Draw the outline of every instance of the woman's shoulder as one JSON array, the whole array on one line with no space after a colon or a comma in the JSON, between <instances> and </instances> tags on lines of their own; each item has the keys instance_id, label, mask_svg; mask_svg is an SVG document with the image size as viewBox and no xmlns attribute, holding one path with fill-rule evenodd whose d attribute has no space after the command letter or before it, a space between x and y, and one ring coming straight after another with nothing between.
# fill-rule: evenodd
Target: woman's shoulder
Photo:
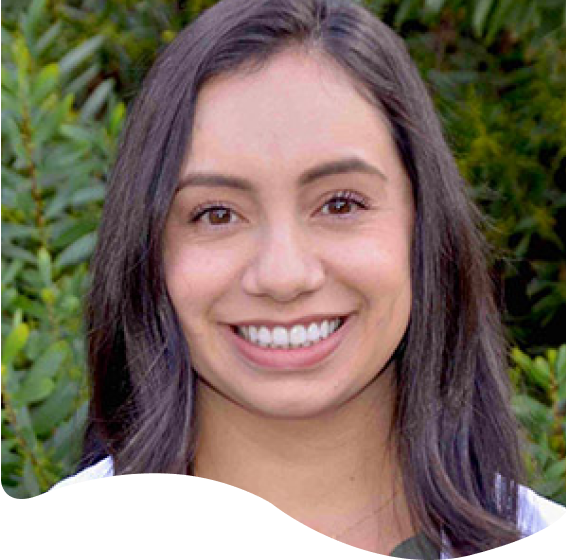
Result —
<instances>
[{"instance_id":1,"label":"woman's shoulder","mask_svg":"<svg viewBox=\"0 0 566 560\"><path fill-rule=\"evenodd\" d=\"M106 457L106 458L89 467L82 470L73 476L64 479L52 487L51 490L71 485L76 483L114 476L113 462L111 457Z\"/></svg>"},{"instance_id":2,"label":"woman's shoulder","mask_svg":"<svg viewBox=\"0 0 566 560\"><path fill-rule=\"evenodd\" d=\"M526 536L533 534L545 528L559 519L566 515L566 507L563 506L541 496L531 489L521 485L519 492L519 527L522 533Z\"/></svg>"}]
</instances>

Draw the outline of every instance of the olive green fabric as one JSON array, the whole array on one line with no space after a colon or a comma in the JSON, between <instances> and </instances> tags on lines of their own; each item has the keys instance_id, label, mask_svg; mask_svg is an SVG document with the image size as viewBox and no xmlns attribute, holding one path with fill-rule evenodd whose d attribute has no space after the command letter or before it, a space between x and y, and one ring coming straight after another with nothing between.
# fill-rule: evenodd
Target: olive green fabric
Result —
<instances>
[{"instance_id":1,"label":"olive green fabric","mask_svg":"<svg viewBox=\"0 0 566 560\"><path fill-rule=\"evenodd\" d=\"M389 555L392 557L416 560L439 560L440 556L440 552L426 536L421 534L419 534L400 543Z\"/></svg>"}]
</instances>

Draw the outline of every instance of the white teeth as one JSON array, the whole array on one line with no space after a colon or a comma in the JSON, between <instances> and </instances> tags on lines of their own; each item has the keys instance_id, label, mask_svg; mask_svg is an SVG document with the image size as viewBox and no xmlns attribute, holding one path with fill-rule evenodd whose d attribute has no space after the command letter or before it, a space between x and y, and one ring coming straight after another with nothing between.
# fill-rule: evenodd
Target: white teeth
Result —
<instances>
[{"instance_id":1,"label":"white teeth","mask_svg":"<svg viewBox=\"0 0 566 560\"><path fill-rule=\"evenodd\" d=\"M281 326L277 326L272 330L265 326L244 326L237 329L238 334L250 342L258 345L262 347L283 348L290 348L307 347L317 343L331 335L337 329L341 322L340 318L329 321L325 320L320 323L312 323L306 327L302 325L294 325L291 329L287 329Z\"/></svg>"}]
</instances>

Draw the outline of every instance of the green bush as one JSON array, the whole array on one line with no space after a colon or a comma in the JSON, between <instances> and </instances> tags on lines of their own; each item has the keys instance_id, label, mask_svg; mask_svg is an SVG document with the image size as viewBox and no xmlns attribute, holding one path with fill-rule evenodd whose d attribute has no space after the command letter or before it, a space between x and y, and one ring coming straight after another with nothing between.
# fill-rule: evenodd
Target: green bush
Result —
<instances>
[{"instance_id":1,"label":"green bush","mask_svg":"<svg viewBox=\"0 0 566 560\"><path fill-rule=\"evenodd\" d=\"M83 74L104 42L100 37L88 38L57 60L48 53L56 37L45 36L45 2L35 1L20 19L19 26L11 32L3 29L2 122L2 221L2 313L3 317L2 390L2 483L8 493L17 497L33 496L46 490L61 477L72 472L79 451L80 435L86 412L86 388L84 370L84 337L80 310L87 283L87 262L94 245L104 190L106 171L113 155L126 108L117 100L112 79L77 86L77 76ZM79 93L84 99L79 108L73 101Z\"/></svg>"},{"instance_id":2,"label":"green bush","mask_svg":"<svg viewBox=\"0 0 566 560\"><path fill-rule=\"evenodd\" d=\"M10 0L3 2L2 144L2 322L2 485L14 497L35 496L74 470L79 453L87 396L81 303L88 285L88 261L94 245L108 171L114 157L126 107L158 52L183 26L214 1L35 0L26 4ZM566 12L561 1L551 0L519 2L508 0L369 0L364 2L406 38L409 48L431 90L461 170L486 215L485 234L501 254L492 265L501 282L501 297L514 346L510 373L517 391L512 405L524 429L529 483L540 493L566 504L566 346L559 325L566 323L566 263L564 259L566 216L566 101Z\"/></svg>"},{"instance_id":3,"label":"green bush","mask_svg":"<svg viewBox=\"0 0 566 560\"><path fill-rule=\"evenodd\" d=\"M484 228L487 238L501 253L493 268L500 279L506 324L511 328L513 340L533 353L543 353L546 347L560 345L565 339L560 325L566 324L566 172L566 17L565 3L552 0L517 2L507 1L433 0L424 2L404 0L372 2L387 22L396 27L407 40L412 55L429 84L461 171L472 187L472 194L488 218Z\"/></svg>"},{"instance_id":4,"label":"green bush","mask_svg":"<svg viewBox=\"0 0 566 560\"><path fill-rule=\"evenodd\" d=\"M533 360L516 347L511 351L514 366L511 370L511 377L517 390L513 400L513 408L524 430L526 447L525 452L526 467L530 486L540 494L566 505L566 344L557 349L548 349L545 356L536 356Z\"/></svg>"}]
</instances>

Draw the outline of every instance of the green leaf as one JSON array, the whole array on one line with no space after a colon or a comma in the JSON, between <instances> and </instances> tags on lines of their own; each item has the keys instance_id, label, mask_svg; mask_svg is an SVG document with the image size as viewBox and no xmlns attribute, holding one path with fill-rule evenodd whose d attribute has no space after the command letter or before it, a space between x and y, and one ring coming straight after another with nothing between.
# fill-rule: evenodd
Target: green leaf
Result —
<instances>
[{"instance_id":1,"label":"green leaf","mask_svg":"<svg viewBox=\"0 0 566 560\"><path fill-rule=\"evenodd\" d=\"M45 12L46 0L33 0L23 21L23 31L31 47L35 45L35 38L38 26L44 16Z\"/></svg>"},{"instance_id":2,"label":"green leaf","mask_svg":"<svg viewBox=\"0 0 566 560\"><path fill-rule=\"evenodd\" d=\"M514 397L512 403L512 407L519 420L529 431L533 437L545 432L551 427L553 420L552 411L547 407L526 394L519 394Z\"/></svg>"},{"instance_id":3,"label":"green leaf","mask_svg":"<svg viewBox=\"0 0 566 560\"><path fill-rule=\"evenodd\" d=\"M8 92L14 96L17 92L17 77L12 66L2 65L1 72L2 99L3 104L5 101L5 96Z\"/></svg>"},{"instance_id":4,"label":"green leaf","mask_svg":"<svg viewBox=\"0 0 566 560\"><path fill-rule=\"evenodd\" d=\"M25 381L19 391L13 395L13 399L19 406L31 404L43 400L50 395L55 387L55 384L52 379L46 378L35 378Z\"/></svg>"},{"instance_id":5,"label":"green leaf","mask_svg":"<svg viewBox=\"0 0 566 560\"><path fill-rule=\"evenodd\" d=\"M62 251L55 261L58 269L66 266L75 265L86 260L91 256L95 246L97 237L96 232L90 232L80 238Z\"/></svg>"},{"instance_id":6,"label":"green leaf","mask_svg":"<svg viewBox=\"0 0 566 560\"><path fill-rule=\"evenodd\" d=\"M41 492L40 486L35 473L30 459L27 457L24 463L23 476L23 484L30 497L39 495Z\"/></svg>"},{"instance_id":7,"label":"green leaf","mask_svg":"<svg viewBox=\"0 0 566 560\"><path fill-rule=\"evenodd\" d=\"M3 344L2 353L2 365L5 367L12 364L19 353L24 347L29 335L29 328L25 323L21 323L12 330L8 336L5 343Z\"/></svg>"},{"instance_id":8,"label":"green leaf","mask_svg":"<svg viewBox=\"0 0 566 560\"><path fill-rule=\"evenodd\" d=\"M51 378L57 373L63 362L69 353L69 348L67 342L62 340L54 343L38 358L26 377L26 379L41 378Z\"/></svg>"},{"instance_id":9,"label":"green leaf","mask_svg":"<svg viewBox=\"0 0 566 560\"><path fill-rule=\"evenodd\" d=\"M79 454L82 441L82 434L85 424L88 412L88 403L86 402L81 404L73 416L67 421L58 426L53 437L50 441L50 447L52 447L54 460L71 460Z\"/></svg>"},{"instance_id":10,"label":"green leaf","mask_svg":"<svg viewBox=\"0 0 566 560\"><path fill-rule=\"evenodd\" d=\"M61 34L62 23L61 20L58 20L42 35L36 43L35 48L36 54L40 56L51 47L54 42Z\"/></svg>"},{"instance_id":11,"label":"green leaf","mask_svg":"<svg viewBox=\"0 0 566 560\"><path fill-rule=\"evenodd\" d=\"M544 475L546 479L551 480L555 478L563 478L566 473L566 458L553 463L545 472Z\"/></svg>"},{"instance_id":12,"label":"green leaf","mask_svg":"<svg viewBox=\"0 0 566 560\"><path fill-rule=\"evenodd\" d=\"M76 406L77 396L79 390L76 382L69 381L65 376L58 383L52 394L42 403L30 412L33 426L36 432L40 436L45 436L71 415Z\"/></svg>"},{"instance_id":13,"label":"green leaf","mask_svg":"<svg viewBox=\"0 0 566 560\"><path fill-rule=\"evenodd\" d=\"M84 122L94 118L101 109L103 105L107 102L110 97L114 87L114 79L107 79L99 84L86 101L81 109L80 120Z\"/></svg>"},{"instance_id":14,"label":"green leaf","mask_svg":"<svg viewBox=\"0 0 566 560\"><path fill-rule=\"evenodd\" d=\"M26 99L29 94L29 76L31 60L30 53L23 37L17 35L12 45L12 54L17 67L18 87L18 93L22 99Z\"/></svg>"},{"instance_id":15,"label":"green leaf","mask_svg":"<svg viewBox=\"0 0 566 560\"><path fill-rule=\"evenodd\" d=\"M30 334L25 350L26 357L33 362L37 361L40 355L46 351L52 341L52 334L48 331L44 331L32 330Z\"/></svg>"},{"instance_id":16,"label":"green leaf","mask_svg":"<svg viewBox=\"0 0 566 560\"><path fill-rule=\"evenodd\" d=\"M83 143L92 144L96 143L96 137L94 133L90 130L83 126L72 125L66 124L61 125L61 133L66 137L78 143Z\"/></svg>"},{"instance_id":17,"label":"green leaf","mask_svg":"<svg viewBox=\"0 0 566 560\"><path fill-rule=\"evenodd\" d=\"M41 280L44 286L50 286L52 283L51 257L48 251L43 247L38 250L38 269L40 274Z\"/></svg>"},{"instance_id":18,"label":"green leaf","mask_svg":"<svg viewBox=\"0 0 566 560\"><path fill-rule=\"evenodd\" d=\"M95 36L85 41L65 55L59 62L59 67L61 76L67 76L83 63L97 52L104 42L104 37L100 36Z\"/></svg>"},{"instance_id":19,"label":"green leaf","mask_svg":"<svg viewBox=\"0 0 566 560\"><path fill-rule=\"evenodd\" d=\"M10 223L2 223L2 241L13 240L17 239L20 240L30 240L28 239L37 240L38 238L38 232L36 227L22 224Z\"/></svg>"},{"instance_id":20,"label":"green leaf","mask_svg":"<svg viewBox=\"0 0 566 560\"><path fill-rule=\"evenodd\" d=\"M539 384L543 389L548 390L550 389L551 379L552 376L550 366L548 362L544 357L540 356L536 356L533 362L533 367L531 371L531 378Z\"/></svg>"},{"instance_id":21,"label":"green leaf","mask_svg":"<svg viewBox=\"0 0 566 560\"><path fill-rule=\"evenodd\" d=\"M13 396L14 400L21 405L25 405L43 400L52 393L55 387L55 383L52 379L60 368L68 354L68 346L66 342L62 341L58 341L50 346L39 358L25 376L19 390Z\"/></svg>"},{"instance_id":22,"label":"green leaf","mask_svg":"<svg viewBox=\"0 0 566 560\"><path fill-rule=\"evenodd\" d=\"M537 356L534 361L525 354L518 348L515 347L512 350L512 357L516 363L520 366L527 378L532 382L546 390L550 389L551 374L548 362L541 356Z\"/></svg>"},{"instance_id":23,"label":"green leaf","mask_svg":"<svg viewBox=\"0 0 566 560\"><path fill-rule=\"evenodd\" d=\"M493 0L480 0L475 3L475 8L472 19L472 26L477 37L482 36L485 23L489 12L493 4Z\"/></svg>"},{"instance_id":24,"label":"green leaf","mask_svg":"<svg viewBox=\"0 0 566 560\"><path fill-rule=\"evenodd\" d=\"M126 111L124 103L120 102L113 108L110 116L108 129L109 133L112 137L116 137L119 133L122 127L122 126Z\"/></svg>"},{"instance_id":25,"label":"green leaf","mask_svg":"<svg viewBox=\"0 0 566 560\"><path fill-rule=\"evenodd\" d=\"M23 438L27 449L31 450L35 450L38 444L35 432L32 426L28 406L22 406L15 409L14 411L16 418L15 424L19 432Z\"/></svg>"},{"instance_id":26,"label":"green leaf","mask_svg":"<svg viewBox=\"0 0 566 560\"><path fill-rule=\"evenodd\" d=\"M425 8L431 12L434 13L438 13L443 7L446 1L447 0L425 0Z\"/></svg>"},{"instance_id":27,"label":"green leaf","mask_svg":"<svg viewBox=\"0 0 566 560\"><path fill-rule=\"evenodd\" d=\"M529 356L522 352L518 347L514 347L511 353L513 360L520 366L523 371L530 369L532 365L532 361Z\"/></svg>"},{"instance_id":28,"label":"green leaf","mask_svg":"<svg viewBox=\"0 0 566 560\"><path fill-rule=\"evenodd\" d=\"M85 215L80 221L69 222L54 235L52 246L55 249L61 249L66 247L71 244L84 235L96 229L97 221Z\"/></svg>"},{"instance_id":29,"label":"green leaf","mask_svg":"<svg viewBox=\"0 0 566 560\"><path fill-rule=\"evenodd\" d=\"M9 141L9 146L17 157L18 157L23 161L27 161L28 155L24 146L20 129L13 117L3 111L2 116L2 125L4 136ZM3 143L3 147L7 147L5 143Z\"/></svg>"},{"instance_id":30,"label":"green leaf","mask_svg":"<svg viewBox=\"0 0 566 560\"><path fill-rule=\"evenodd\" d=\"M50 94L54 91L58 84L59 74L59 70L56 63L51 63L42 68L38 76L34 79L32 84L31 99L30 101L32 106L38 105Z\"/></svg>"},{"instance_id":31,"label":"green leaf","mask_svg":"<svg viewBox=\"0 0 566 560\"><path fill-rule=\"evenodd\" d=\"M19 260L15 260L9 265L7 269L3 270L1 281L3 286L10 286L14 281L15 277L19 274L25 264ZM4 232L5 224L2 227L2 234L4 237Z\"/></svg>"},{"instance_id":32,"label":"green leaf","mask_svg":"<svg viewBox=\"0 0 566 560\"><path fill-rule=\"evenodd\" d=\"M94 78L100 74L101 69L99 63L94 63L76 78L65 88L68 93L78 94L92 82Z\"/></svg>"},{"instance_id":33,"label":"green leaf","mask_svg":"<svg viewBox=\"0 0 566 560\"><path fill-rule=\"evenodd\" d=\"M53 137L59 130L63 122L69 118L72 110L73 96L70 94L60 101L54 109L49 111L49 112L42 120L41 125L37 130L35 136L35 144L38 146L48 141L52 144Z\"/></svg>"},{"instance_id":34,"label":"green leaf","mask_svg":"<svg viewBox=\"0 0 566 560\"><path fill-rule=\"evenodd\" d=\"M104 200L105 192L105 188L103 184L95 184L85 188L83 188L76 192L72 198L72 204L75 208L79 206L87 203L96 202L101 202Z\"/></svg>"}]
</instances>

